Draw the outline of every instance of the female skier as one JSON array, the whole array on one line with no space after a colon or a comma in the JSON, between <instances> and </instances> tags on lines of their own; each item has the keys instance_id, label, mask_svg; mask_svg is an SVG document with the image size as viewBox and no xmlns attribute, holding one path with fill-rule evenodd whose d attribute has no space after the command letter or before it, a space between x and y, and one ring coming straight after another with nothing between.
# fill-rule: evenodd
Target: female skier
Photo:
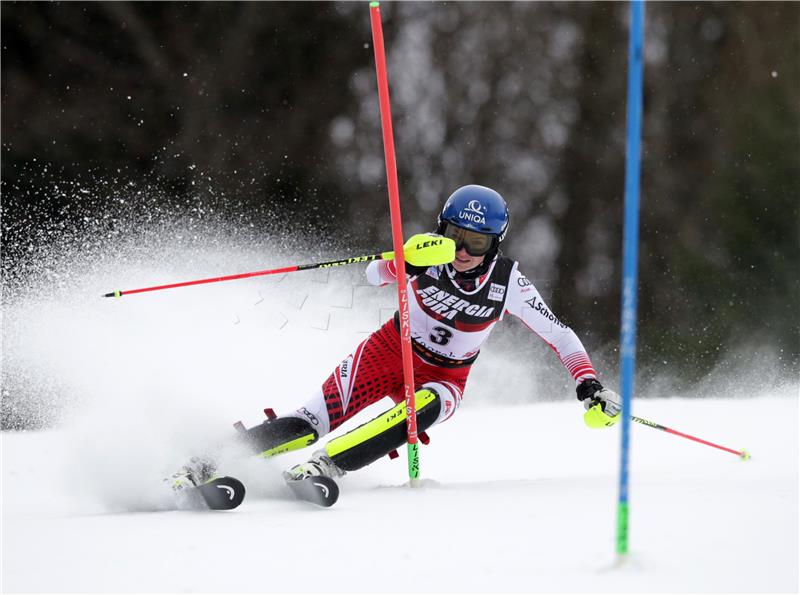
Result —
<instances>
[{"instance_id":1,"label":"female skier","mask_svg":"<svg viewBox=\"0 0 800 595\"><path fill-rule=\"evenodd\" d=\"M620 418L619 396L603 387L579 338L551 312L532 283L517 267L517 262L502 255L499 249L509 226L508 206L498 192L476 184L458 188L447 200L438 218L437 235L452 239L456 245L455 259L451 263L428 266L407 265L417 420L421 441L427 442L426 429L449 419L459 407L469 372L489 334L508 312L518 318L549 345L576 382L577 398L584 403L586 424L593 428L614 425ZM388 395L397 405L353 430L328 442L309 459L284 474L288 481L323 475L333 479L365 466L394 451L406 441L404 388L398 313L356 347L355 351L342 361L311 398L294 411L248 429L240 428L243 438L260 456L269 457L309 446L376 401ZM394 261L371 261L366 270L367 280L375 286L397 282ZM185 480L196 486L206 480L212 468L202 464L201 469L188 467L175 483Z\"/></svg>"}]
</instances>

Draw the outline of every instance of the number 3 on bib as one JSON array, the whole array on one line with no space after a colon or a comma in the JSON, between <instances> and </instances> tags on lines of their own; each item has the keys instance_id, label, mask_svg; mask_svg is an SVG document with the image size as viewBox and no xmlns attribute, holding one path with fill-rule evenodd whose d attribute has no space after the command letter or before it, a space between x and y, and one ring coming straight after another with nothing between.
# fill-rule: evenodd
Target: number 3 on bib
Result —
<instances>
[{"instance_id":1,"label":"number 3 on bib","mask_svg":"<svg viewBox=\"0 0 800 595\"><path fill-rule=\"evenodd\" d=\"M452 331L444 327L438 326L432 328L430 333L429 338L433 343L440 345L445 345L449 342L453 335Z\"/></svg>"}]
</instances>

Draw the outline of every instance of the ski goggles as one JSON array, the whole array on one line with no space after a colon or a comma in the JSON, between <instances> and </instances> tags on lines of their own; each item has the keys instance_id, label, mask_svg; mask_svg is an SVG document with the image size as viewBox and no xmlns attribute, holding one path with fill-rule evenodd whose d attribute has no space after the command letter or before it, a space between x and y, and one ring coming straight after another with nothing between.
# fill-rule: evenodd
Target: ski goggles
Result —
<instances>
[{"instance_id":1,"label":"ski goggles","mask_svg":"<svg viewBox=\"0 0 800 595\"><path fill-rule=\"evenodd\" d=\"M452 224L446 224L442 235L447 238L451 239L456 243L456 252L463 248L471 256L477 257L485 255L491 250L495 243L495 236L481 233L458 227Z\"/></svg>"}]
</instances>

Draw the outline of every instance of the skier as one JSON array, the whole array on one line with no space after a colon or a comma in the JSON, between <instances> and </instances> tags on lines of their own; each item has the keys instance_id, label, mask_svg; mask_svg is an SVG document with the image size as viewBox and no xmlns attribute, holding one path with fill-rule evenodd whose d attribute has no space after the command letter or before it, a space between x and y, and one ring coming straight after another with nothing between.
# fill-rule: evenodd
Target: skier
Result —
<instances>
[{"instance_id":1,"label":"skier","mask_svg":"<svg viewBox=\"0 0 800 595\"><path fill-rule=\"evenodd\" d=\"M502 255L499 248L508 228L509 219L507 206L501 195L486 186L470 185L457 189L446 202L438 218L437 235L454 240L457 249L452 263L415 266L407 263L418 433L422 442L427 442L426 429L449 419L459 407L470 369L494 326L510 312L548 343L576 382L577 398L584 403L586 424L593 428L614 425L620 418L619 396L601 385L583 345L573 331L554 316L530 280L518 270L516 261ZM283 474L288 481L317 476L336 478L361 468L392 452L406 441L405 403L398 312L387 322L356 347L355 351L342 361L311 398L294 411L248 429L240 428L242 437L255 453L269 457L309 446L370 405L389 395L397 405L370 421L332 440L308 460ZM375 286L397 282L394 260L371 261L366 270L367 281ZM197 486L213 473L213 465L203 464L185 467L176 477L176 489L185 481Z\"/></svg>"}]
</instances>

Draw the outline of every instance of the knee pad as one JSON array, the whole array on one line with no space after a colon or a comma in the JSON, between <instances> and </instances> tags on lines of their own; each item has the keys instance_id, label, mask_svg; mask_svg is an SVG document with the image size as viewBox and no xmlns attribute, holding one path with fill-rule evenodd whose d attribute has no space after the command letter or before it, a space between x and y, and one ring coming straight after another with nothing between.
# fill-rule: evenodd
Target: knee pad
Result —
<instances>
[{"instance_id":1,"label":"knee pad","mask_svg":"<svg viewBox=\"0 0 800 595\"><path fill-rule=\"evenodd\" d=\"M438 424L450 418L458 408L460 404L462 396L461 389L452 383L447 381L433 381L426 384L422 387L438 394L441 401L440 412L433 425Z\"/></svg>"},{"instance_id":2,"label":"knee pad","mask_svg":"<svg viewBox=\"0 0 800 595\"><path fill-rule=\"evenodd\" d=\"M339 468L345 471L355 471L375 461L401 446L407 441L406 412L406 403L401 402L381 415L349 432L329 442L325 448L326 453ZM415 393L415 401L417 408L417 424L418 432L423 432L438 420L441 408L441 399L435 391L423 388Z\"/></svg>"},{"instance_id":3,"label":"knee pad","mask_svg":"<svg viewBox=\"0 0 800 595\"><path fill-rule=\"evenodd\" d=\"M260 425L244 430L241 435L244 442L260 456L267 458L309 446L318 440L319 435L310 422L304 419L286 416L265 421Z\"/></svg>"}]
</instances>

